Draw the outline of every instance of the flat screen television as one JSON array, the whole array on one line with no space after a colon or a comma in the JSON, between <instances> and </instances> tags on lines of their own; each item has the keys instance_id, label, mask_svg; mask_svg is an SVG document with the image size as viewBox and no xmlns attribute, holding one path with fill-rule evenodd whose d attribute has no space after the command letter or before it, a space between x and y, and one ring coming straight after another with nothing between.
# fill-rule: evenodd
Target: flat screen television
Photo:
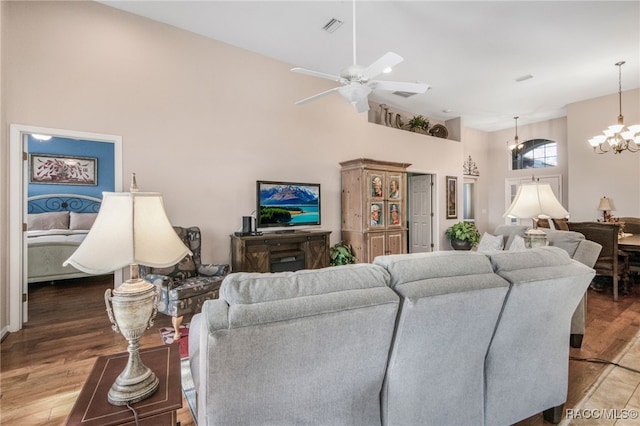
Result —
<instances>
[{"instance_id":1,"label":"flat screen television","mask_svg":"<svg viewBox=\"0 0 640 426\"><path fill-rule=\"evenodd\" d=\"M279 229L284 230L294 230L298 227L308 227L321 225L321 197L320 184L314 183L263 181L257 181L256 210L256 228L271 228L275 231Z\"/></svg>"}]
</instances>

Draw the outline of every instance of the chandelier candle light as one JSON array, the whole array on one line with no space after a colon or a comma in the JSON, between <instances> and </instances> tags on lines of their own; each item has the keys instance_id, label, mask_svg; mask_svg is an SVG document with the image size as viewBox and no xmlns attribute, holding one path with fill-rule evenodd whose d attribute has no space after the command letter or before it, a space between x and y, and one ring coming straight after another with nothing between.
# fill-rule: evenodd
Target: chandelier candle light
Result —
<instances>
[{"instance_id":1,"label":"chandelier candle light","mask_svg":"<svg viewBox=\"0 0 640 426\"><path fill-rule=\"evenodd\" d=\"M524 239L526 248L532 248L547 245L547 238L545 233L537 228L537 222L539 217L552 218L567 218L569 214L557 199L552 190L550 184L533 181L532 183L524 184L520 186L512 203L502 217L508 217L522 219L533 219L533 229L526 231Z\"/></svg>"},{"instance_id":2,"label":"chandelier candle light","mask_svg":"<svg viewBox=\"0 0 640 426\"><path fill-rule=\"evenodd\" d=\"M625 128L622 112L621 68L625 61L620 61L615 64L619 69L619 114L617 124L609 126L602 134L589 139L590 144L596 153L603 154L612 150L616 154L620 153L626 150L633 152L637 152L640 141L640 124L632 125Z\"/></svg>"},{"instance_id":3,"label":"chandelier candle light","mask_svg":"<svg viewBox=\"0 0 640 426\"><path fill-rule=\"evenodd\" d=\"M139 277L139 264L155 267L165 267L174 265L190 252L175 232L164 210L162 196L158 193L137 192L134 174L130 193L103 192L103 200L94 224L81 245L64 263L91 274L105 274L130 265L130 279L117 288L105 290L105 299L108 315L114 331L122 333L128 342L129 359L125 368L116 379L108 393L108 401L114 405L128 405L142 400L152 395L159 387L159 379L141 360L139 352L139 341L145 330L152 326L157 310L156 304L158 295L157 288Z\"/></svg>"}]
</instances>

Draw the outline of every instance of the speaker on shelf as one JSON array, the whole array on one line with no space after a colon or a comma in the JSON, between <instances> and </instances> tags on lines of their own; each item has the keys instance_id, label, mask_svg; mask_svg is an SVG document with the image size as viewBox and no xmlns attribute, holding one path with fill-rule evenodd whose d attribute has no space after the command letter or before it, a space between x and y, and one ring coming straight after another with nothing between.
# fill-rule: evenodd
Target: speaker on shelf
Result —
<instances>
[{"instance_id":1,"label":"speaker on shelf","mask_svg":"<svg viewBox=\"0 0 640 426\"><path fill-rule=\"evenodd\" d=\"M253 231L253 217L251 216L243 216L242 219L242 232L246 234L252 233Z\"/></svg>"}]
</instances>

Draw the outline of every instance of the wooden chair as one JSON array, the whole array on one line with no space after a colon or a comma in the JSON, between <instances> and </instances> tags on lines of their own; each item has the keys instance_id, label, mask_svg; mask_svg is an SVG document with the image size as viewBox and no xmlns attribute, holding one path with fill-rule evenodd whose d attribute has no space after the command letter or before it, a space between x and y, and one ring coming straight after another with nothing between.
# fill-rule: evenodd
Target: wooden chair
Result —
<instances>
[{"instance_id":1,"label":"wooden chair","mask_svg":"<svg viewBox=\"0 0 640 426\"><path fill-rule=\"evenodd\" d=\"M620 217L619 222L623 228L623 232L632 234L636 235L640 235L640 218L634 217ZM640 276L640 253L634 252L629 254L629 269L630 273L634 275L634 280Z\"/></svg>"},{"instance_id":2,"label":"wooden chair","mask_svg":"<svg viewBox=\"0 0 640 426\"><path fill-rule=\"evenodd\" d=\"M619 281L622 280L625 287L628 283L629 267L628 254L618 249L618 242L619 224L615 223L587 222L568 222L569 230L578 232L584 235L586 239L593 241L601 245L602 249L594 266L596 271L596 275L612 277L613 285L613 295L614 301L618 301L618 293Z\"/></svg>"}]
</instances>

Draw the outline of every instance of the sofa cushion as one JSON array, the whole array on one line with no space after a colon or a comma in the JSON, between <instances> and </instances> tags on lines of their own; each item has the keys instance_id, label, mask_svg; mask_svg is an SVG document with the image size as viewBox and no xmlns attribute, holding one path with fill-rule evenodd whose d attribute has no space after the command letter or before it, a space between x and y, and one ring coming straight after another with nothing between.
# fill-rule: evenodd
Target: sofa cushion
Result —
<instances>
[{"instance_id":1,"label":"sofa cushion","mask_svg":"<svg viewBox=\"0 0 640 426\"><path fill-rule=\"evenodd\" d=\"M553 230L547 230L543 230L547 236L549 245L559 247L563 249L573 258L576 251L581 242L585 239L584 235L578 232L573 231Z\"/></svg>"},{"instance_id":2,"label":"sofa cushion","mask_svg":"<svg viewBox=\"0 0 640 426\"><path fill-rule=\"evenodd\" d=\"M293 272L285 272L268 274L252 273L233 273L227 276L221 286L220 295L229 305L240 304L252 304L345 291L387 286L389 281L389 274L381 267L369 264L354 264L327 268L316 270L304 270Z\"/></svg>"},{"instance_id":3,"label":"sofa cushion","mask_svg":"<svg viewBox=\"0 0 640 426\"><path fill-rule=\"evenodd\" d=\"M524 233L531 227L524 225L501 225L495 228L494 235L503 235L504 241L504 249L507 250L509 249L516 235L524 236Z\"/></svg>"},{"instance_id":4,"label":"sofa cushion","mask_svg":"<svg viewBox=\"0 0 640 426\"><path fill-rule=\"evenodd\" d=\"M65 229L69 229L70 215L68 211L64 211L60 212L51 212L32 214L28 214L27 221L27 231L38 230Z\"/></svg>"},{"instance_id":5,"label":"sofa cushion","mask_svg":"<svg viewBox=\"0 0 640 426\"><path fill-rule=\"evenodd\" d=\"M502 250L504 246L504 237L499 235L495 236L484 232L478 245L477 250L479 252L484 252L494 250Z\"/></svg>"},{"instance_id":6,"label":"sofa cushion","mask_svg":"<svg viewBox=\"0 0 640 426\"><path fill-rule=\"evenodd\" d=\"M480 253L464 251L444 251L440 252L421 253L381 256L374 258L374 264L384 267L390 274L390 286L394 288L399 285L426 279L485 274L492 274L493 270L489 261L486 256Z\"/></svg>"},{"instance_id":7,"label":"sofa cushion","mask_svg":"<svg viewBox=\"0 0 640 426\"><path fill-rule=\"evenodd\" d=\"M493 252L485 254L490 258L495 273L501 273L515 271L520 271L528 269L561 266L569 265L573 262L566 251L558 247L546 246L522 251L511 251Z\"/></svg>"},{"instance_id":8,"label":"sofa cushion","mask_svg":"<svg viewBox=\"0 0 640 426\"><path fill-rule=\"evenodd\" d=\"M519 250L525 250L526 248L525 242L523 237L519 235L514 235L512 241L508 250L512 251Z\"/></svg>"}]
</instances>

